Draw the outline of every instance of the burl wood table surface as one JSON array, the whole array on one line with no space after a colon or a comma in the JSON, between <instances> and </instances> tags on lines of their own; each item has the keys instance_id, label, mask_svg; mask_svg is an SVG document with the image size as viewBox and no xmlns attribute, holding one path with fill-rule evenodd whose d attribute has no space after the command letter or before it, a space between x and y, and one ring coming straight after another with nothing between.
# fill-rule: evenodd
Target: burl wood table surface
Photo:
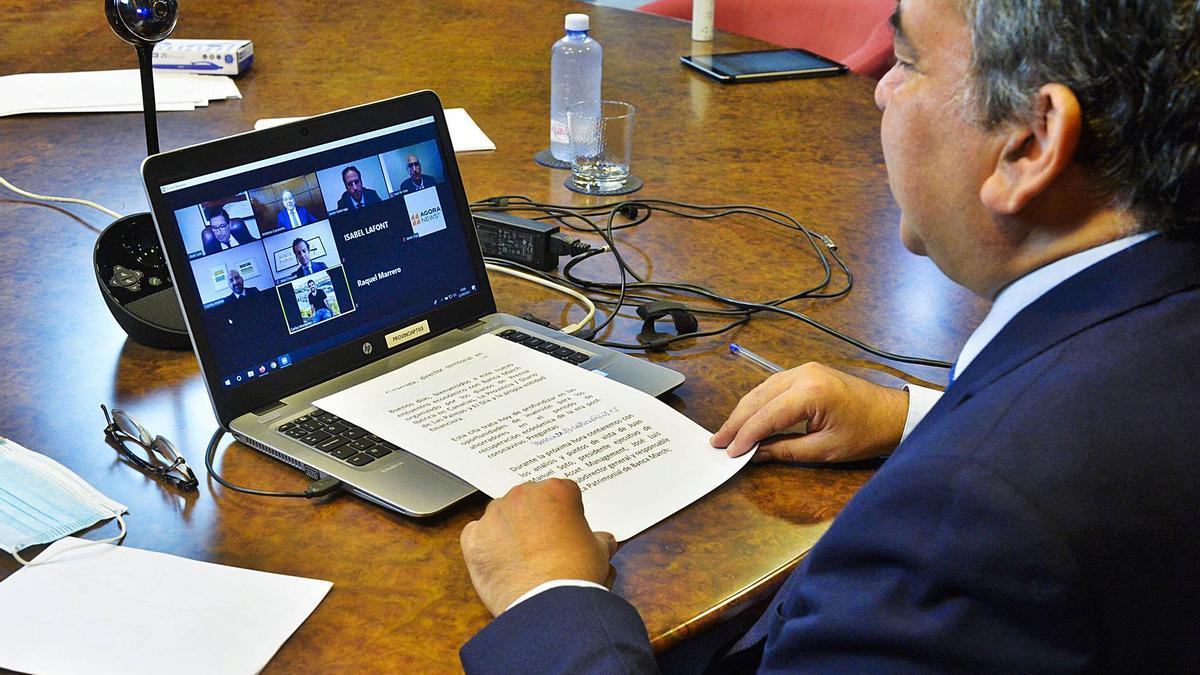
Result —
<instances>
[{"instance_id":1,"label":"burl wood table surface","mask_svg":"<svg viewBox=\"0 0 1200 675\"><path fill-rule=\"evenodd\" d=\"M790 307L891 351L951 360L985 308L941 276L930 262L905 252L896 235L897 210L888 191L870 79L855 76L742 85L722 85L678 64L681 53L765 48L761 42L721 33L712 44L692 44L687 23L563 0L339 3L185 0L176 37L253 38L256 64L237 81L244 98L159 116L162 147L168 149L249 130L258 118L309 115L425 88L436 90L447 107L465 107L499 149L458 157L470 199L518 193L539 201L582 206L604 202L566 191L563 172L538 167L530 159L548 140L549 46L561 36L564 13L586 10L604 50L604 96L637 106L633 171L646 182L638 197L701 203L754 204L779 209L831 237L854 274L854 290L842 298L790 303ZM99 403L125 407L153 432L174 440L198 472L214 419L193 354L147 348L126 339L103 305L91 267L92 246L108 218L87 208L43 205L0 191L0 434L56 458L129 508L126 545L265 571L332 580L334 589L270 662L270 672L455 671L458 647L491 618L471 588L457 540L462 527L483 512L482 496L431 520L412 520L344 495L320 504L231 494L203 476L199 492L184 497L126 465L104 442ZM753 465L701 501L624 544L614 559L615 589L639 609L660 652L767 597L871 472L865 468ZM824 273L807 243L794 231L746 216L701 222L663 215L617 236L631 265L652 279L696 282L738 298L762 300L784 296L819 281ZM89 198L125 214L147 209L137 169L145 150L141 116L130 114L30 115L0 119L0 175L31 191ZM711 431L766 374L726 351L732 339L787 367L814 359L882 383L945 382L941 370L884 363L790 318L761 316L731 334L682 342L663 354L637 354L676 369L688 378L667 402ZM110 33L99 0L44 5L1 0L0 74L135 67L134 50ZM294 490L307 483L300 473L236 443L225 443L218 466L232 481L265 489ZM567 322L582 316L553 293L493 274L500 310ZM615 321L607 338L632 343L642 324L630 311ZM601 259L580 266L580 274L613 279L612 263ZM2 560L0 578L17 568L13 560ZM116 530L110 523L89 536Z\"/></svg>"}]
</instances>

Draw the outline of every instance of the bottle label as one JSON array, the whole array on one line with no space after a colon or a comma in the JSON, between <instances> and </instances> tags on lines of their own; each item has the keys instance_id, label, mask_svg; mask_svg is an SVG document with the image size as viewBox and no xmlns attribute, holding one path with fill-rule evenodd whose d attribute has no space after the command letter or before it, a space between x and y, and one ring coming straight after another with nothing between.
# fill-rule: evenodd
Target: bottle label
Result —
<instances>
[{"instance_id":1,"label":"bottle label","mask_svg":"<svg viewBox=\"0 0 1200 675\"><path fill-rule=\"evenodd\" d=\"M564 144L569 143L569 139L568 128L566 124L557 120L551 119L551 123L550 127L551 133L551 142Z\"/></svg>"}]
</instances>

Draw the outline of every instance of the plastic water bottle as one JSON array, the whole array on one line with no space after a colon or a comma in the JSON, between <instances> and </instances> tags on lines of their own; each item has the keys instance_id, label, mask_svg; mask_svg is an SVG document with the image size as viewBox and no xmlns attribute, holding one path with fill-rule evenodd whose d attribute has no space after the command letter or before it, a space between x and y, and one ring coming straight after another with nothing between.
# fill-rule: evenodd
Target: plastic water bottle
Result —
<instances>
[{"instance_id":1,"label":"plastic water bottle","mask_svg":"<svg viewBox=\"0 0 1200 675\"><path fill-rule=\"evenodd\" d=\"M590 25L588 14L567 14L565 21L566 35L553 45L551 56L551 99L550 150L554 158L564 161L571 161L567 123L567 110L570 105L580 102L593 103L598 114L601 97L602 49L599 43L588 35Z\"/></svg>"}]
</instances>

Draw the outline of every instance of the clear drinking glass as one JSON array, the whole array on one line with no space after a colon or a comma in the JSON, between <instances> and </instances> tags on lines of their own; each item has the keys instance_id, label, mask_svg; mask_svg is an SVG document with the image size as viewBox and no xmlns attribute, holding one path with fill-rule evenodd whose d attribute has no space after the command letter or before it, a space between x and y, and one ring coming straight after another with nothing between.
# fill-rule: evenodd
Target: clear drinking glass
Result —
<instances>
[{"instance_id":1,"label":"clear drinking glass","mask_svg":"<svg viewBox=\"0 0 1200 675\"><path fill-rule=\"evenodd\" d=\"M621 190L629 179L632 150L635 110L632 105L621 101L599 101L598 109L595 102L580 102L567 107L567 121L570 146L572 176L576 187L587 192L602 194Z\"/></svg>"}]
</instances>

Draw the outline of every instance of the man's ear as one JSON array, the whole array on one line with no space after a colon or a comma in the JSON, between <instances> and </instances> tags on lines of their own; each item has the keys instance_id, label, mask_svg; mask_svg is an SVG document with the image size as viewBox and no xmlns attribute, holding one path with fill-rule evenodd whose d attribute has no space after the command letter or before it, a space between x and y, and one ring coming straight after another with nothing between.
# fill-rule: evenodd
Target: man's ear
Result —
<instances>
[{"instance_id":1,"label":"man's ear","mask_svg":"<svg viewBox=\"0 0 1200 675\"><path fill-rule=\"evenodd\" d=\"M1051 83L1042 86L1035 95L1033 115L1030 121L1011 125L994 171L981 188L980 197L985 206L997 213L1011 215L1023 209L1029 201L1046 190L1066 169L1073 160L1081 133L1082 121L1079 103L1072 91L1064 85Z\"/></svg>"}]
</instances>

